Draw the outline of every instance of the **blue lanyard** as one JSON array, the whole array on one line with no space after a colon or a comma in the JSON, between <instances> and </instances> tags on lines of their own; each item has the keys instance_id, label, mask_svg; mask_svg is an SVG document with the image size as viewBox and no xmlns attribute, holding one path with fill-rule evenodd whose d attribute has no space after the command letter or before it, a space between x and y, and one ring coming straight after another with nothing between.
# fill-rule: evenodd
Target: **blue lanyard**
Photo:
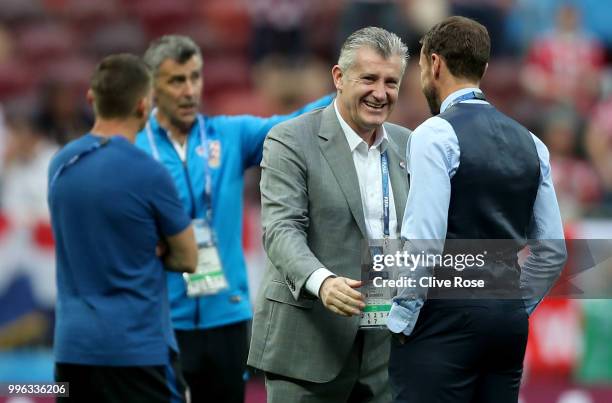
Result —
<instances>
[{"instance_id":1,"label":"blue lanyard","mask_svg":"<svg viewBox=\"0 0 612 403\"><path fill-rule=\"evenodd\" d=\"M53 176L50 182L49 188L53 188L60 175L66 171L69 168L74 165L81 159L85 156L95 151L108 144L111 139L104 137L97 142L93 144L88 148L72 157L65 163L61 164Z\"/></svg>"},{"instance_id":2,"label":"blue lanyard","mask_svg":"<svg viewBox=\"0 0 612 403\"><path fill-rule=\"evenodd\" d=\"M476 99L477 100L486 101L486 99L483 93L474 91L471 91L459 97L458 97L451 102L447 108L448 109L454 106L459 103L464 101Z\"/></svg>"},{"instance_id":3,"label":"blue lanyard","mask_svg":"<svg viewBox=\"0 0 612 403\"><path fill-rule=\"evenodd\" d=\"M384 238L388 239L390 235L389 224L390 218L389 205L390 207L389 192L389 179L388 158L386 150L385 152L381 153L381 166L382 180L383 202L383 228Z\"/></svg>"},{"instance_id":4,"label":"blue lanyard","mask_svg":"<svg viewBox=\"0 0 612 403\"><path fill-rule=\"evenodd\" d=\"M199 127L200 147L202 147L202 157L204 164L205 183L204 190L205 207L206 211L205 218L207 220L208 224L212 226L212 192L211 188L212 184L212 176L209 164L209 146L205 128L204 118L198 114L197 120ZM155 140L151 126L151 121L155 113L153 112L146 126L146 132L153 156L157 161L161 162L160 154ZM188 147L186 147L186 158L189 151ZM186 140L188 143L188 138Z\"/></svg>"}]
</instances>

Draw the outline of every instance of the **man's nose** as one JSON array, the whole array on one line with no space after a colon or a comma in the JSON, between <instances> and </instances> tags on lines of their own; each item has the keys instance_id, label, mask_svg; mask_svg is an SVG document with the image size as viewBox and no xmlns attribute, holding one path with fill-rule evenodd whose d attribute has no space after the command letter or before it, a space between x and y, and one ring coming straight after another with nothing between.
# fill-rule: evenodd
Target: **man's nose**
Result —
<instances>
[{"instance_id":1,"label":"man's nose","mask_svg":"<svg viewBox=\"0 0 612 403\"><path fill-rule=\"evenodd\" d=\"M196 84L191 81L188 80L186 83L184 93L186 96L193 97L195 94Z\"/></svg>"},{"instance_id":2,"label":"man's nose","mask_svg":"<svg viewBox=\"0 0 612 403\"><path fill-rule=\"evenodd\" d=\"M386 97L386 91L385 87L384 82L380 81L376 81L378 82L374 83L372 94L377 100L384 100Z\"/></svg>"}]
</instances>

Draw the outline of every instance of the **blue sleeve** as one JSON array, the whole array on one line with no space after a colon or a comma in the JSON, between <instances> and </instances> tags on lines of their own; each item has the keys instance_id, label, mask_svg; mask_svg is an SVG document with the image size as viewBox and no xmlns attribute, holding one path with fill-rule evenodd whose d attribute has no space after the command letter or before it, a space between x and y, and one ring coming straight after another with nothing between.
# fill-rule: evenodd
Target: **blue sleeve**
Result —
<instances>
[{"instance_id":1,"label":"blue sleeve","mask_svg":"<svg viewBox=\"0 0 612 403\"><path fill-rule=\"evenodd\" d=\"M521 267L520 284L528 314L532 313L550 289L559 275L567 259L567 254L561 216L553 184L548 150L542 141L532 134L535 143L540 165L540 181L533 209L533 213L528 235L529 255Z\"/></svg>"},{"instance_id":2,"label":"blue sleeve","mask_svg":"<svg viewBox=\"0 0 612 403\"><path fill-rule=\"evenodd\" d=\"M262 158L263 143L267 135L271 128L280 123L305 113L329 105L332 101L335 95L327 95L287 115L276 115L265 118L248 115L237 116L232 119L240 119L240 137L242 153L242 160L244 169L259 164Z\"/></svg>"},{"instance_id":3,"label":"blue sleeve","mask_svg":"<svg viewBox=\"0 0 612 403\"><path fill-rule=\"evenodd\" d=\"M410 188L401 229L401 235L404 240L421 239L446 239L448 209L450 201L451 186L450 181L459 167L459 149L458 140L451 125L443 119L437 118L431 118L420 126L412 133L407 150L407 169L410 176Z\"/></svg>"},{"instance_id":4,"label":"blue sleeve","mask_svg":"<svg viewBox=\"0 0 612 403\"><path fill-rule=\"evenodd\" d=\"M408 171L410 175L410 187L401 230L402 237L405 241L404 250L411 254L417 255L423 251L428 254L436 255L442 252L447 230L448 211L451 193L451 179L459 165L459 149L458 140L453 129L445 120L435 117L426 121L413 132L407 150ZM418 267L417 269L401 268L398 277L413 278L418 287L398 289L398 295L394 298L388 321L388 328L393 332L409 335L412 331L427 295L427 288L419 286L419 278L433 271L433 267Z\"/></svg>"},{"instance_id":5,"label":"blue sleeve","mask_svg":"<svg viewBox=\"0 0 612 403\"><path fill-rule=\"evenodd\" d=\"M179 198L177 190L173 181L165 167L156 161L151 161L156 165L151 170L156 174L148 176L153 178L149 185L150 202L160 230L164 236L172 236L179 233L189 226L191 221L184 208Z\"/></svg>"}]
</instances>

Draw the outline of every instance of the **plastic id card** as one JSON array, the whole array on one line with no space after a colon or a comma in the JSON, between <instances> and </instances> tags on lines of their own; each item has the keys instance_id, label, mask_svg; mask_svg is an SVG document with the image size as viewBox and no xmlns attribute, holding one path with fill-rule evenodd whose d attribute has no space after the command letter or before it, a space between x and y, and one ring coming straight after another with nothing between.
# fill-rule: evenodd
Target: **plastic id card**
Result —
<instances>
[{"instance_id":1,"label":"plastic id card","mask_svg":"<svg viewBox=\"0 0 612 403\"><path fill-rule=\"evenodd\" d=\"M202 219L196 219L192 221L198 248L198 262L196 272L192 274L186 273L182 274L186 282L187 294L190 297L196 297L208 295L214 295L228 288L228 284L220 259L213 232L207 222Z\"/></svg>"},{"instance_id":2,"label":"plastic id card","mask_svg":"<svg viewBox=\"0 0 612 403\"><path fill-rule=\"evenodd\" d=\"M382 272L378 273L369 273L372 274L369 284L364 287L363 291L366 305L361 315L360 322L360 328L381 328L386 327L388 317L391 307L391 293L388 287L382 288L374 287L372 280L377 276L387 280L389 272Z\"/></svg>"},{"instance_id":3,"label":"plastic id card","mask_svg":"<svg viewBox=\"0 0 612 403\"><path fill-rule=\"evenodd\" d=\"M388 317L392 304L393 290L389 287L376 287L373 280L378 277L387 281L392 276L392 272L387 269L380 271L374 271L371 267L367 274L366 280L366 284L362 289L365 299L365 307L361 315L360 322L360 328L369 328L373 329L386 327ZM372 255L384 253L382 247L371 246L370 248Z\"/></svg>"}]
</instances>

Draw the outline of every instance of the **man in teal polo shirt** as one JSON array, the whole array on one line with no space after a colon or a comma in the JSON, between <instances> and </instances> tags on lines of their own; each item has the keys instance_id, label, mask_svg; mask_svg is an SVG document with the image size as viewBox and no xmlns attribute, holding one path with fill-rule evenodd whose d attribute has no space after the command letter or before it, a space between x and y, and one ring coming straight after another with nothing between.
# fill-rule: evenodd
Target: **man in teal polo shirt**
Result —
<instances>
[{"instance_id":1,"label":"man in teal polo shirt","mask_svg":"<svg viewBox=\"0 0 612 403\"><path fill-rule=\"evenodd\" d=\"M243 176L246 169L260 163L264 138L274 125L305 112L328 105L332 98L327 96L291 114L266 118L245 115L239 116L206 116L199 113L203 82L201 53L199 47L188 37L172 35L159 38L151 44L144 57L154 76L154 96L156 107L145 128L137 137L136 144L167 167L175 183L185 209L192 219L199 248L199 264L196 274L188 277L170 272L168 279L172 319L180 349L184 375L190 387L194 402L244 402L244 374L248 349L247 325L252 316L252 308L249 301L246 267L242 246Z\"/></svg>"}]
</instances>

